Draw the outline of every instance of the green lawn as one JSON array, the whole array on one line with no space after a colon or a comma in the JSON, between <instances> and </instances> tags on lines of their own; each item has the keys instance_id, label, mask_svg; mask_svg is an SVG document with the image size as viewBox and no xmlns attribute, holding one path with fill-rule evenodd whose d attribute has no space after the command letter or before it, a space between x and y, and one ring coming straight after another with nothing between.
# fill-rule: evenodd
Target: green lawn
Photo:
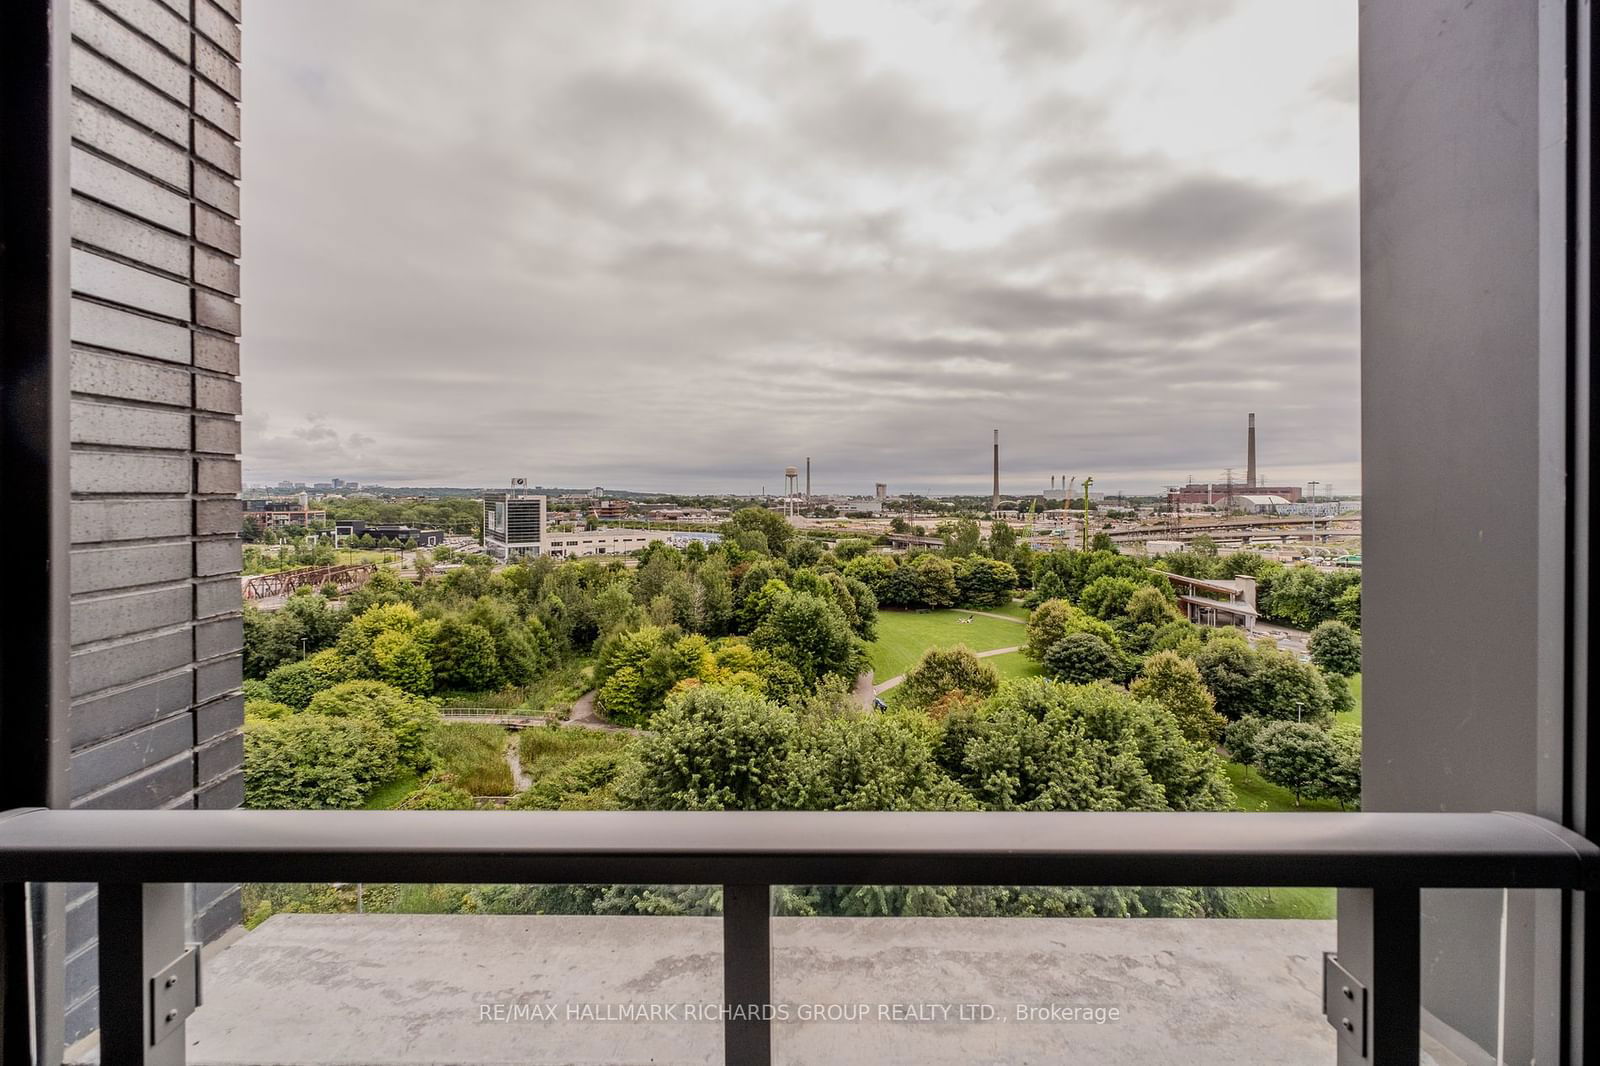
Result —
<instances>
[{"instance_id":1,"label":"green lawn","mask_svg":"<svg viewBox=\"0 0 1600 1066\"><path fill-rule=\"evenodd\" d=\"M1240 890L1240 917L1250 918L1297 919L1331 919L1335 917L1336 890L1332 888L1279 887L1275 888L1249 888Z\"/></svg>"},{"instance_id":2,"label":"green lawn","mask_svg":"<svg viewBox=\"0 0 1600 1066\"><path fill-rule=\"evenodd\" d=\"M1020 652L1014 652L982 660L995 668L1003 679L1042 676L1042 665Z\"/></svg>"},{"instance_id":3,"label":"green lawn","mask_svg":"<svg viewBox=\"0 0 1600 1066\"><path fill-rule=\"evenodd\" d=\"M1231 762L1224 765L1236 795L1236 810L1252 812L1337 811L1341 809L1336 801L1322 799L1305 799L1296 807L1292 792L1261 779L1258 771L1246 769L1243 765Z\"/></svg>"},{"instance_id":4,"label":"green lawn","mask_svg":"<svg viewBox=\"0 0 1600 1066\"><path fill-rule=\"evenodd\" d=\"M1362 725L1362 677L1359 673L1348 679L1349 686L1354 700L1354 707L1352 711L1341 713L1335 716L1336 723L1352 723L1358 726Z\"/></svg>"},{"instance_id":5,"label":"green lawn","mask_svg":"<svg viewBox=\"0 0 1600 1066\"><path fill-rule=\"evenodd\" d=\"M1025 622L1029 619L1032 610L1014 602L998 607L982 608L986 613L1004 615Z\"/></svg>"},{"instance_id":6,"label":"green lawn","mask_svg":"<svg viewBox=\"0 0 1600 1066\"><path fill-rule=\"evenodd\" d=\"M908 671L928 648L963 645L975 651L981 651L1023 645L1026 641L1026 627L1020 624L956 609L924 612L889 610L880 611L878 618L877 639L868 648L876 682L880 683ZM970 623L960 621L970 617Z\"/></svg>"},{"instance_id":7,"label":"green lawn","mask_svg":"<svg viewBox=\"0 0 1600 1066\"><path fill-rule=\"evenodd\" d=\"M1335 916L1335 890L1331 888L1281 887L1277 888L1246 888L1241 890L1241 918L1295 918L1330 919ZM1226 771L1236 794L1236 809L1249 812L1336 811L1340 809L1336 802L1325 800L1304 800L1299 807L1295 807L1292 793L1261 779L1258 772L1236 763L1227 763Z\"/></svg>"},{"instance_id":8,"label":"green lawn","mask_svg":"<svg viewBox=\"0 0 1600 1066\"><path fill-rule=\"evenodd\" d=\"M377 787L362 805L362 810L384 810L391 809L421 784L415 773L405 773Z\"/></svg>"}]
</instances>

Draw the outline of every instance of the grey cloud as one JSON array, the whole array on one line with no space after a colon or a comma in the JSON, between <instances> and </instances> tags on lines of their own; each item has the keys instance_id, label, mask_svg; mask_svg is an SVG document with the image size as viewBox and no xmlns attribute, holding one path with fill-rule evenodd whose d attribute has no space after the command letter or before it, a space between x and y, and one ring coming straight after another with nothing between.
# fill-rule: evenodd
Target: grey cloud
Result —
<instances>
[{"instance_id":1,"label":"grey cloud","mask_svg":"<svg viewBox=\"0 0 1600 1066\"><path fill-rule=\"evenodd\" d=\"M246 75L246 474L251 481L338 476L412 484L489 484L517 473L546 484L685 490L777 488L782 467L812 454L820 489L980 489L986 484L988 429L1001 427L1007 488L1043 487L1050 473L1099 471L1128 491L1241 463L1243 411L1259 411L1266 469L1353 472L1357 462L1354 198L1310 177L1243 183L1217 176L1209 161L1155 155L1124 144L1113 101L1088 98L1065 77L1097 47L1151 33L1156 7L1043 3L964 6L948 19L1005 93L969 101L943 87L957 72L923 64L892 34L864 37L806 4L704 10L693 4L498 4L490 20L419 4L415 20L384 18L385 5L349 0L334 14L307 0L277 0L255 12ZM886 5L896 19L926 10Z\"/></svg>"},{"instance_id":2,"label":"grey cloud","mask_svg":"<svg viewBox=\"0 0 1600 1066\"><path fill-rule=\"evenodd\" d=\"M1299 200L1283 191L1247 182L1208 176L1188 176L1172 181L1142 199L1106 211L1086 221L1085 230L1092 239L1115 250L1156 259L1190 262L1247 251L1257 251L1287 246L1310 246L1327 261L1337 261L1347 245L1353 249L1355 222L1353 200L1334 203Z\"/></svg>"}]
</instances>

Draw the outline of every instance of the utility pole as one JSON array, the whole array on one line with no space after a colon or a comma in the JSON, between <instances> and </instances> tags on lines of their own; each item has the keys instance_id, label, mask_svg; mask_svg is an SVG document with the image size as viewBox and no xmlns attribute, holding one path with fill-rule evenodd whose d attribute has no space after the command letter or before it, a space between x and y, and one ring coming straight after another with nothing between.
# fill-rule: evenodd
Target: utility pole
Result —
<instances>
[{"instance_id":1,"label":"utility pole","mask_svg":"<svg viewBox=\"0 0 1600 1066\"><path fill-rule=\"evenodd\" d=\"M1319 481L1313 480L1308 483L1312 494L1310 513L1311 521L1311 542L1314 548L1316 544L1316 514L1315 510L1316 500L1316 491Z\"/></svg>"},{"instance_id":2,"label":"utility pole","mask_svg":"<svg viewBox=\"0 0 1600 1066\"><path fill-rule=\"evenodd\" d=\"M1081 550L1087 551L1089 540L1089 514L1090 496L1089 491L1094 479L1090 476L1085 476L1083 480L1084 493L1083 502L1083 512L1081 542Z\"/></svg>"}]
</instances>

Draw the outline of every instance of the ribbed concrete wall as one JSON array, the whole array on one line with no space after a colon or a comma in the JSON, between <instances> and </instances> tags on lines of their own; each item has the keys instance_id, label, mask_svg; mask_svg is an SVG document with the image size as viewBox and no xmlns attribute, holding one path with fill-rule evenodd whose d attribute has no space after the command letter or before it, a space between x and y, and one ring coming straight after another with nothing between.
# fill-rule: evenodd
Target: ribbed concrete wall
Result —
<instances>
[{"instance_id":1,"label":"ribbed concrete wall","mask_svg":"<svg viewBox=\"0 0 1600 1066\"><path fill-rule=\"evenodd\" d=\"M239 449L239 266L240 0L72 0L72 160L72 542L71 787L74 806L125 808L232 808L242 801ZM91 886L68 891L67 1039L91 1030L96 1021L94 907ZM238 920L238 893L229 886L196 886L195 930L208 938Z\"/></svg>"}]
</instances>

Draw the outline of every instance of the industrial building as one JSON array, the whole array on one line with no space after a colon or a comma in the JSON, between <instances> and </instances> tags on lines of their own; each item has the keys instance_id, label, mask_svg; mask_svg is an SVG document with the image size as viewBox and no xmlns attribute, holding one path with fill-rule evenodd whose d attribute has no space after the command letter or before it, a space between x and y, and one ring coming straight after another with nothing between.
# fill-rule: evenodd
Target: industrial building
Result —
<instances>
[{"instance_id":1,"label":"industrial building","mask_svg":"<svg viewBox=\"0 0 1600 1066\"><path fill-rule=\"evenodd\" d=\"M1295 506L1291 500L1281 495L1273 494L1250 493L1234 495L1225 499L1222 505L1231 510L1249 514L1276 514L1287 513L1288 509Z\"/></svg>"},{"instance_id":2,"label":"industrial building","mask_svg":"<svg viewBox=\"0 0 1600 1066\"><path fill-rule=\"evenodd\" d=\"M260 528L306 527L313 523L327 522L327 511L319 509L310 509L308 496L302 492L298 497L246 499L242 501L244 516L255 521Z\"/></svg>"},{"instance_id":3,"label":"industrial building","mask_svg":"<svg viewBox=\"0 0 1600 1066\"><path fill-rule=\"evenodd\" d=\"M1247 426L1246 471L1243 481L1232 481L1199 483L1192 481L1184 485L1168 487L1167 504L1169 509L1176 510L1186 507L1215 506L1224 508L1230 498L1245 496L1265 496L1282 497L1287 503L1298 503L1302 498L1301 486L1283 485L1268 485L1258 483L1256 426L1254 413L1249 413Z\"/></svg>"},{"instance_id":4,"label":"industrial building","mask_svg":"<svg viewBox=\"0 0 1600 1066\"><path fill-rule=\"evenodd\" d=\"M548 534L542 554L555 558L573 558L606 555L624 555L639 551L654 543L664 543L680 548L696 542L710 546L721 542L721 535L713 532L670 531L630 528L613 528L594 531L552 532Z\"/></svg>"},{"instance_id":5,"label":"industrial building","mask_svg":"<svg viewBox=\"0 0 1600 1066\"><path fill-rule=\"evenodd\" d=\"M540 555L546 526L546 496L501 491L484 495L483 544L488 554L503 562L519 557Z\"/></svg>"},{"instance_id":6,"label":"industrial building","mask_svg":"<svg viewBox=\"0 0 1600 1066\"><path fill-rule=\"evenodd\" d=\"M383 523L371 523L361 520L346 519L335 522L335 533L341 537L354 537L369 536L379 541L387 539L403 543L414 540L418 548L431 548L443 542L444 534L442 530L413 527L401 524Z\"/></svg>"},{"instance_id":7,"label":"industrial building","mask_svg":"<svg viewBox=\"0 0 1600 1066\"><path fill-rule=\"evenodd\" d=\"M1236 481L1231 483L1225 482L1190 483L1180 486L1169 487L1167 491L1167 506L1174 510L1186 507L1200 507L1204 506L1225 507L1228 499L1242 494L1280 497L1291 503L1297 503L1303 498L1303 492L1301 486L1273 485L1252 486Z\"/></svg>"}]
</instances>

